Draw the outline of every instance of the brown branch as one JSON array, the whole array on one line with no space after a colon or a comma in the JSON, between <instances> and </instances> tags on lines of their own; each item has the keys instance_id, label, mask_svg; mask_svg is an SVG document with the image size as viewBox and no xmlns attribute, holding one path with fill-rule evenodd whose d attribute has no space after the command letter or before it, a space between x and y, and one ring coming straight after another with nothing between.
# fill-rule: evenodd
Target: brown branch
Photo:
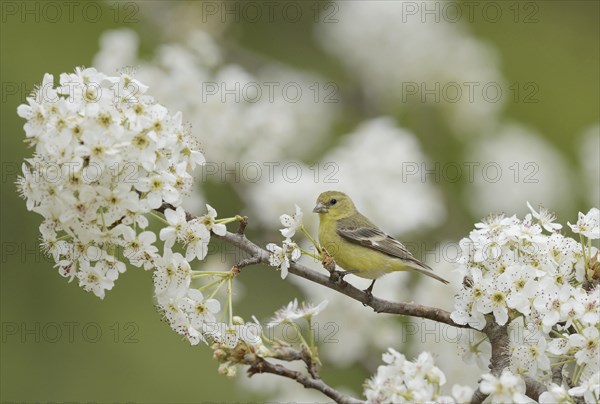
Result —
<instances>
[{"instance_id":1,"label":"brown branch","mask_svg":"<svg viewBox=\"0 0 600 404\"><path fill-rule=\"evenodd\" d=\"M496 323L492 318L488 318L487 323L482 332L486 334L490 340L492 351L489 368L492 375L499 377L504 369L509 366L510 362L509 349L510 342L507 325L501 326ZM526 375L524 379L526 387L525 395L537 401L541 393L546 392L546 387L541 383ZM481 392L479 388L474 393L471 400L471 404L480 404L489 396Z\"/></svg>"},{"instance_id":2,"label":"brown branch","mask_svg":"<svg viewBox=\"0 0 600 404\"><path fill-rule=\"evenodd\" d=\"M291 370L281 365L272 363L262 358L257 358L250 366L248 370L248 375L250 377L258 373L269 373L281 376L294 380L302 385L306 388L316 389L332 399L337 403L350 404L358 404L364 402L350 396L345 395L326 384L323 380L305 375L297 371Z\"/></svg>"},{"instance_id":3,"label":"brown branch","mask_svg":"<svg viewBox=\"0 0 600 404\"><path fill-rule=\"evenodd\" d=\"M330 281L330 277L299 263L292 263L289 269L290 273L327 287L371 307L376 312L403 315L428 319L460 328L471 328L470 326L456 323L450 318L450 313L442 309L411 303L392 302L372 296L342 280L335 282ZM237 247L241 250L249 253L252 257L247 265L258 263L268 264L270 253L246 238L244 234L228 232L222 236L215 234L211 236ZM164 203L157 211L163 213L166 208L175 209L172 205ZM186 212L186 217L188 221L197 217L193 214Z\"/></svg>"},{"instance_id":4,"label":"brown branch","mask_svg":"<svg viewBox=\"0 0 600 404\"><path fill-rule=\"evenodd\" d=\"M238 272L239 273L240 272L242 268L253 265L261 263L261 258L258 256L254 256L242 260L237 263L234 267L234 270Z\"/></svg>"},{"instance_id":5,"label":"brown branch","mask_svg":"<svg viewBox=\"0 0 600 404\"><path fill-rule=\"evenodd\" d=\"M481 331L487 335L491 345L492 351L489 367L491 374L497 377L501 374L503 369L509 365L510 359L508 352L509 341L510 342L506 325L502 326L498 325L492 318L488 318L486 326ZM471 404L481 404L489 395L482 393L479 387L474 393L471 399Z\"/></svg>"},{"instance_id":6,"label":"brown branch","mask_svg":"<svg viewBox=\"0 0 600 404\"><path fill-rule=\"evenodd\" d=\"M354 299L372 308L375 312L405 315L415 317L424 318L461 328L470 328L470 326L456 323L450 318L450 313L442 309L411 303L400 303L392 302L372 296L344 281L336 282L331 282L329 277L305 266L299 263L292 263L288 271L293 274L327 287ZM214 235L213 236L235 246L244 251L250 254L262 263L269 264L269 252L263 249L248 239L243 235L227 232L224 236Z\"/></svg>"},{"instance_id":7,"label":"brown branch","mask_svg":"<svg viewBox=\"0 0 600 404\"><path fill-rule=\"evenodd\" d=\"M526 395L536 401L538 401L541 394L547 390L546 386L540 382L529 376L525 376L524 378L526 386Z\"/></svg>"}]
</instances>

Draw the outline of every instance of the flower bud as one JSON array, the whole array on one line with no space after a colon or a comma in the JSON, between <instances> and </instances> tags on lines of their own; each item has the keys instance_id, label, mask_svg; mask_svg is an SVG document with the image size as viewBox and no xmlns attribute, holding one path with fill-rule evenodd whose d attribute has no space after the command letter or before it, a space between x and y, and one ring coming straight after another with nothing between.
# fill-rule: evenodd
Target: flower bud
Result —
<instances>
[{"instance_id":1,"label":"flower bud","mask_svg":"<svg viewBox=\"0 0 600 404\"><path fill-rule=\"evenodd\" d=\"M214 359L220 362L224 360L227 356L227 352L225 350L221 349L215 349L213 353L213 359Z\"/></svg>"}]
</instances>

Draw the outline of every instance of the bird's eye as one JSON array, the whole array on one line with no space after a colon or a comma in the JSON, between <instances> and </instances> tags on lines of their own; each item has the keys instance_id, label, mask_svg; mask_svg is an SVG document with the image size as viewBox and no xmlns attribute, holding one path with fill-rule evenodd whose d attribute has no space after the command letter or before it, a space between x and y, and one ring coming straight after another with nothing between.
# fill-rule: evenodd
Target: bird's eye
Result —
<instances>
[{"instance_id":1,"label":"bird's eye","mask_svg":"<svg viewBox=\"0 0 600 404\"><path fill-rule=\"evenodd\" d=\"M330 201L330 205L335 205L337 202L337 200L335 199L331 199Z\"/></svg>"}]
</instances>

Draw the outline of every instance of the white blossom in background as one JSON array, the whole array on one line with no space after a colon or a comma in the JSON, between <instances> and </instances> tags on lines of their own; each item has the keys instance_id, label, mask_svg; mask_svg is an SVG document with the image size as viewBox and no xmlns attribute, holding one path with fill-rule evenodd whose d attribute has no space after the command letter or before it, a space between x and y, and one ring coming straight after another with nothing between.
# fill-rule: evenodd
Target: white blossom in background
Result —
<instances>
[{"instance_id":1,"label":"white blossom in background","mask_svg":"<svg viewBox=\"0 0 600 404\"><path fill-rule=\"evenodd\" d=\"M161 38L167 38L169 39L185 37L191 31L200 29L213 35L219 36L227 31L231 23L236 20L235 14L228 14L225 18L219 9L220 4L213 8L211 3L202 2L140 2L137 6L140 12L136 14L144 23L149 24L149 29Z\"/></svg>"},{"instance_id":2,"label":"white blossom in background","mask_svg":"<svg viewBox=\"0 0 600 404\"><path fill-rule=\"evenodd\" d=\"M583 182L580 188L583 198L592 206L600 206L600 160L599 156L600 144L600 124L597 124L584 131L581 136L579 148L579 157L578 162L580 166L580 172Z\"/></svg>"},{"instance_id":3,"label":"white blossom in background","mask_svg":"<svg viewBox=\"0 0 600 404\"><path fill-rule=\"evenodd\" d=\"M208 153L207 160L218 165L217 175L207 175L208 179L220 182L222 171L221 162L231 169L238 161L242 170L246 163L257 164L267 171L263 163L280 162L286 158L300 158L315 150L326 138L336 115L338 95L336 91L334 102L324 102L323 88L327 83L324 78L294 70L281 65L270 64L253 74L240 65L223 63L221 50L209 33L191 30L182 41L159 45L151 61L142 60L137 57L137 48L133 49L135 33L125 30L105 32L101 40L101 47L94 60L94 65L101 69L134 64L137 78L152 86L154 95L169 108L182 111L194 128L194 133ZM119 60L119 48L122 41L126 44L129 54ZM316 83L322 90L315 99L316 90L310 88ZM295 91L298 87L302 93L297 96Z\"/></svg>"},{"instance_id":4,"label":"white blossom in background","mask_svg":"<svg viewBox=\"0 0 600 404\"><path fill-rule=\"evenodd\" d=\"M102 71L111 72L117 72L124 68L134 66L136 62L139 45L139 37L135 31L128 29L119 29L105 32L100 36L100 50L94 57L93 65Z\"/></svg>"},{"instance_id":5,"label":"white blossom in background","mask_svg":"<svg viewBox=\"0 0 600 404\"><path fill-rule=\"evenodd\" d=\"M450 22L443 18L436 21L433 15L424 17L422 13L428 6L424 3L405 1L337 1L335 7L336 23L324 23L317 25L317 37L323 48L342 63L351 74L358 79L370 103L377 105L384 111L396 111L411 104L428 104L442 107L448 123L457 136L478 135L481 131L493 126L504 103L510 95L497 66L497 55L491 47L469 34L467 26L459 22ZM434 95L430 94L422 101L424 91L433 91ZM409 14L410 7L418 9L415 14ZM497 87L503 92L500 97L496 96ZM414 87L418 88L418 95L413 95ZM438 8L446 5L442 2L437 4Z\"/></svg>"},{"instance_id":6,"label":"white blossom in background","mask_svg":"<svg viewBox=\"0 0 600 404\"><path fill-rule=\"evenodd\" d=\"M507 373L498 378L488 375L481 384L481 392L497 394L497 401L521 400L525 390L514 380L520 376L529 376L549 385L552 378L552 367L563 363L562 374L569 374L577 392L599 366L599 353L600 301L597 269L598 249L590 243L600 238L598 227L600 211L594 207L586 214L580 212L576 223L570 226L572 231L582 237L579 241L559 233L560 227L553 215L542 208L536 210L529 204L531 212L521 219L516 216L491 216L476 225L474 230L460 242L462 252L456 271L466 279L455 298L455 305L450 317L456 322L483 329L487 317L500 325L507 325L510 339L508 350L510 361ZM560 389L554 389L549 395L561 395Z\"/></svg>"},{"instance_id":7,"label":"white blossom in background","mask_svg":"<svg viewBox=\"0 0 600 404\"><path fill-rule=\"evenodd\" d=\"M425 228L434 228L442 223L446 216L443 201L435 183L422 180L422 168L431 166L415 135L395 125L391 118L383 117L364 122L354 132L344 136L339 145L322 157L319 163L312 166L296 163L300 177L277 175L272 182L265 178L248 188L245 193L256 217L264 224L270 226L274 225L272 216L260 206L270 205L274 210L285 211L295 203L299 203L302 210L311 212L317 197L321 192L334 189L345 192L352 197L360 211L366 214L376 223L385 224L384 229L391 234L398 234ZM310 220L316 224L317 214L305 215L306 228L311 229ZM373 190L386 190L374 194ZM389 212L402 212L391 216Z\"/></svg>"},{"instance_id":8,"label":"white blossom in background","mask_svg":"<svg viewBox=\"0 0 600 404\"><path fill-rule=\"evenodd\" d=\"M490 212L524 212L523 200L529 200L535 208L541 203L556 210L563 209L567 210L572 207L573 202L571 186L571 174L561 153L534 132L515 124L503 125L494 136L485 137L472 142L464 160L473 165L473 177L469 181L471 185L465 189L464 199L474 215L483 216ZM465 168L464 175L468 174Z\"/></svg>"}]
</instances>

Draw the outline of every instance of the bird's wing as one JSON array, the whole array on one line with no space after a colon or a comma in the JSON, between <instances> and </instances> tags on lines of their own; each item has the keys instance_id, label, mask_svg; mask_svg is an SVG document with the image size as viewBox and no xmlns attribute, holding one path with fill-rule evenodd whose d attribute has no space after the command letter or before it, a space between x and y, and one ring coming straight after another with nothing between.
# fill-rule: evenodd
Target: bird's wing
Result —
<instances>
[{"instance_id":1,"label":"bird's wing","mask_svg":"<svg viewBox=\"0 0 600 404\"><path fill-rule=\"evenodd\" d=\"M397 240L383 232L365 218L368 225L364 226L357 226L353 223L343 219L338 221L336 229L339 236L353 243L379 251L392 257L398 258L402 260L410 262L428 270L432 270L430 267L413 257L411 253L407 250L405 246Z\"/></svg>"}]
</instances>

